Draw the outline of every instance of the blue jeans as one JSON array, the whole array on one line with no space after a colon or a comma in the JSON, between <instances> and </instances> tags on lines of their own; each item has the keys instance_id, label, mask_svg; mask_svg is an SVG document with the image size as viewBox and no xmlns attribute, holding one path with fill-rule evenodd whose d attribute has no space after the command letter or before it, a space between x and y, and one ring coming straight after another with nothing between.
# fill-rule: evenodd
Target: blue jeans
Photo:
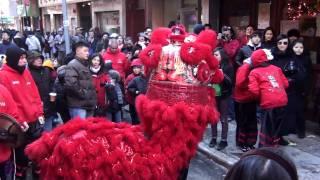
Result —
<instances>
[{"instance_id":1,"label":"blue jeans","mask_svg":"<svg viewBox=\"0 0 320 180\"><path fill-rule=\"evenodd\" d=\"M92 111L80 108L69 108L69 112L71 119L76 118L74 117L79 117L83 119L87 118L88 117L92 117L94 113L93 109Z\"/></svg>"},{"instance_id":2,"label":"blue jeans","mask_svg":"<svg viewBox=\"0 0 320 180\"><path fill-rule=\"evenodd\" d=\"M54 121L56 117L57 116L51 116L45 119L45 121L44 128L43 128L45 132L50 132L53 128Z\"/></svg>"},{"instance_id":3,"label":"blue jeans","mask_svg":"<svg viewBox=\"0 0 320 180\"><path fill-rule=\"evenodd\" d=\"M120 111L114 112L107 112L106 115L107 119L111 120L112 121L117 123L121 122L121 109Z\"/></svg>"}]
</instances>

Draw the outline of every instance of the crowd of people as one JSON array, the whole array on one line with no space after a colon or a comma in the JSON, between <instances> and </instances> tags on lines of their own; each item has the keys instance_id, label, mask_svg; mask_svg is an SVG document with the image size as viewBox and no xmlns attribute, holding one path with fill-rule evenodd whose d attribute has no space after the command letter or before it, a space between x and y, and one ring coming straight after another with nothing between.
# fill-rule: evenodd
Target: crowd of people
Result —
<instances>
[{"instance_id":1,"label":"crowd of people","mask_svg":"<svg viewBox=\"0 0 320 180\"><path fill-rule=\"evenodd\" d=\"M63 28L58 28L57 33L48 33L44 34L40 31L30 32L3 31L0 50L2 66L0 72L0 90L9 94L0 98L6 104L0 103L0 109L16 119L21 125L22 129L28 133L28 143L32 142L42 134L37 131L41 128L48 132L75 117L85 118L95 116L104 117L116 123L121 122L123 118L123 107L128 104L132 124L136 125L140 123L135 106L135 100L138 95L146 93L148 81L143 64L139 58L139 53L148 46L152 31L149 27L137 35L138 42L134 42L132 37L127 37L114 33L100 32L99 28L92 28L85 34L82 28L78 27L75 34L71 38L72 53L66 54ZM217 142L218 138L217 124L212 124L212 138L208 146L222 150L228 146L228 123L234 119L237 125L236 136L236 145L244 152L255 149L259 135L259 147L295 144L282 137L295 132L299 138L305 138L305 121L303 111L308 87L310 83L311 65L309 54L304 48L304 44L297 29L290 30L287 35L281 34L277 36L271 28L267 28L262 32L249 25L244 31L234 31L231 26L222 26L221 30L217 37L219 42L216 49L212 53L220 63L220 69L224 75L224 80L219 84L211 84L216 93L217 107L220 114L220 120L222 127L220 142ZM16 157L16 177L25 177L25 171L29 161L24 154L25 145L15 150ZM6 153L0 154L1 172L1 179L5 179L8 167L12 166L11 161L11 150L0 144L1 151ZM195 36L205 29L211 29L210 24L197 24L192 34ZM227 179L233 179L237 177L230 172ZM258 133L258 123L262 124L261 129ZM6 109L17 110L10 112ZM265 156L269 158L268 151Z\"/></svg>"}]
</instances>

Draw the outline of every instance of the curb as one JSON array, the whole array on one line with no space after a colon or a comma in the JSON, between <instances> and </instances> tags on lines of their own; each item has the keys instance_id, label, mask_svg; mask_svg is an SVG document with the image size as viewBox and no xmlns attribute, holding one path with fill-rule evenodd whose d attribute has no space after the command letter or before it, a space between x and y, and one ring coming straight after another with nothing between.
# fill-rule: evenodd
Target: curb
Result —
<instances>
[{"instance_id":1,"label":"curb","mask_svg":"<svg viewBox=\"0 0 320 180\"><path fill-rule=\"evenodd\" d=\"M228 155L224 153L213 148L209 148L207 144L203 142L200 142L198 146L198 151L206 156L210 159L211 159L220 165L226 168L226 169L230 169L240 158L232 155Z\"/></svg>"}]
</instances>

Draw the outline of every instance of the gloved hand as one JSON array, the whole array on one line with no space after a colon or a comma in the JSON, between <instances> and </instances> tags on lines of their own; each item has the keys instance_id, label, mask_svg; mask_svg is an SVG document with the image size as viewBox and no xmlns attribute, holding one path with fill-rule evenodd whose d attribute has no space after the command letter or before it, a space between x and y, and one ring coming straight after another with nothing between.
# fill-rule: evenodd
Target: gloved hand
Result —
<instances>
[{"instance_id":1,"label":"gloved hand","mask_svg":"<svg viewBox=\"0 0 320 180\"><path fill-rule=\"evenodd\" d=\"M23 123L21 123L20 127L24 133L25 132L29 129L29 126L27 122L25 120Z\"/></svg>"}]
</instances>

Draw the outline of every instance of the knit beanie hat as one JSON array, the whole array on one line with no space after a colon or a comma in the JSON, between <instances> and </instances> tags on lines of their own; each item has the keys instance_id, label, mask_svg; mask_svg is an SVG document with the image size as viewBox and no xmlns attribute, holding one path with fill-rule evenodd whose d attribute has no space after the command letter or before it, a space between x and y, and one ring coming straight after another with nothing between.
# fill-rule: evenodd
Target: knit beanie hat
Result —
<instances>
[{"instance_id":1,"label":"knit beanie hat","mask_svg":"<svg viewBox=\"0 0 320 180\"><path fill-rule=\"evenodd\" d=\"M19 61L21 56L24 54L26 55L27 53L23 50L20 48L16 46L14 46L9 48L8 47L6 54L6 59L7 65L13 69L17 70L18 72L22 74L24 72L25 68L25 66L18 66Z\"/></svg>"}]
</instances>

